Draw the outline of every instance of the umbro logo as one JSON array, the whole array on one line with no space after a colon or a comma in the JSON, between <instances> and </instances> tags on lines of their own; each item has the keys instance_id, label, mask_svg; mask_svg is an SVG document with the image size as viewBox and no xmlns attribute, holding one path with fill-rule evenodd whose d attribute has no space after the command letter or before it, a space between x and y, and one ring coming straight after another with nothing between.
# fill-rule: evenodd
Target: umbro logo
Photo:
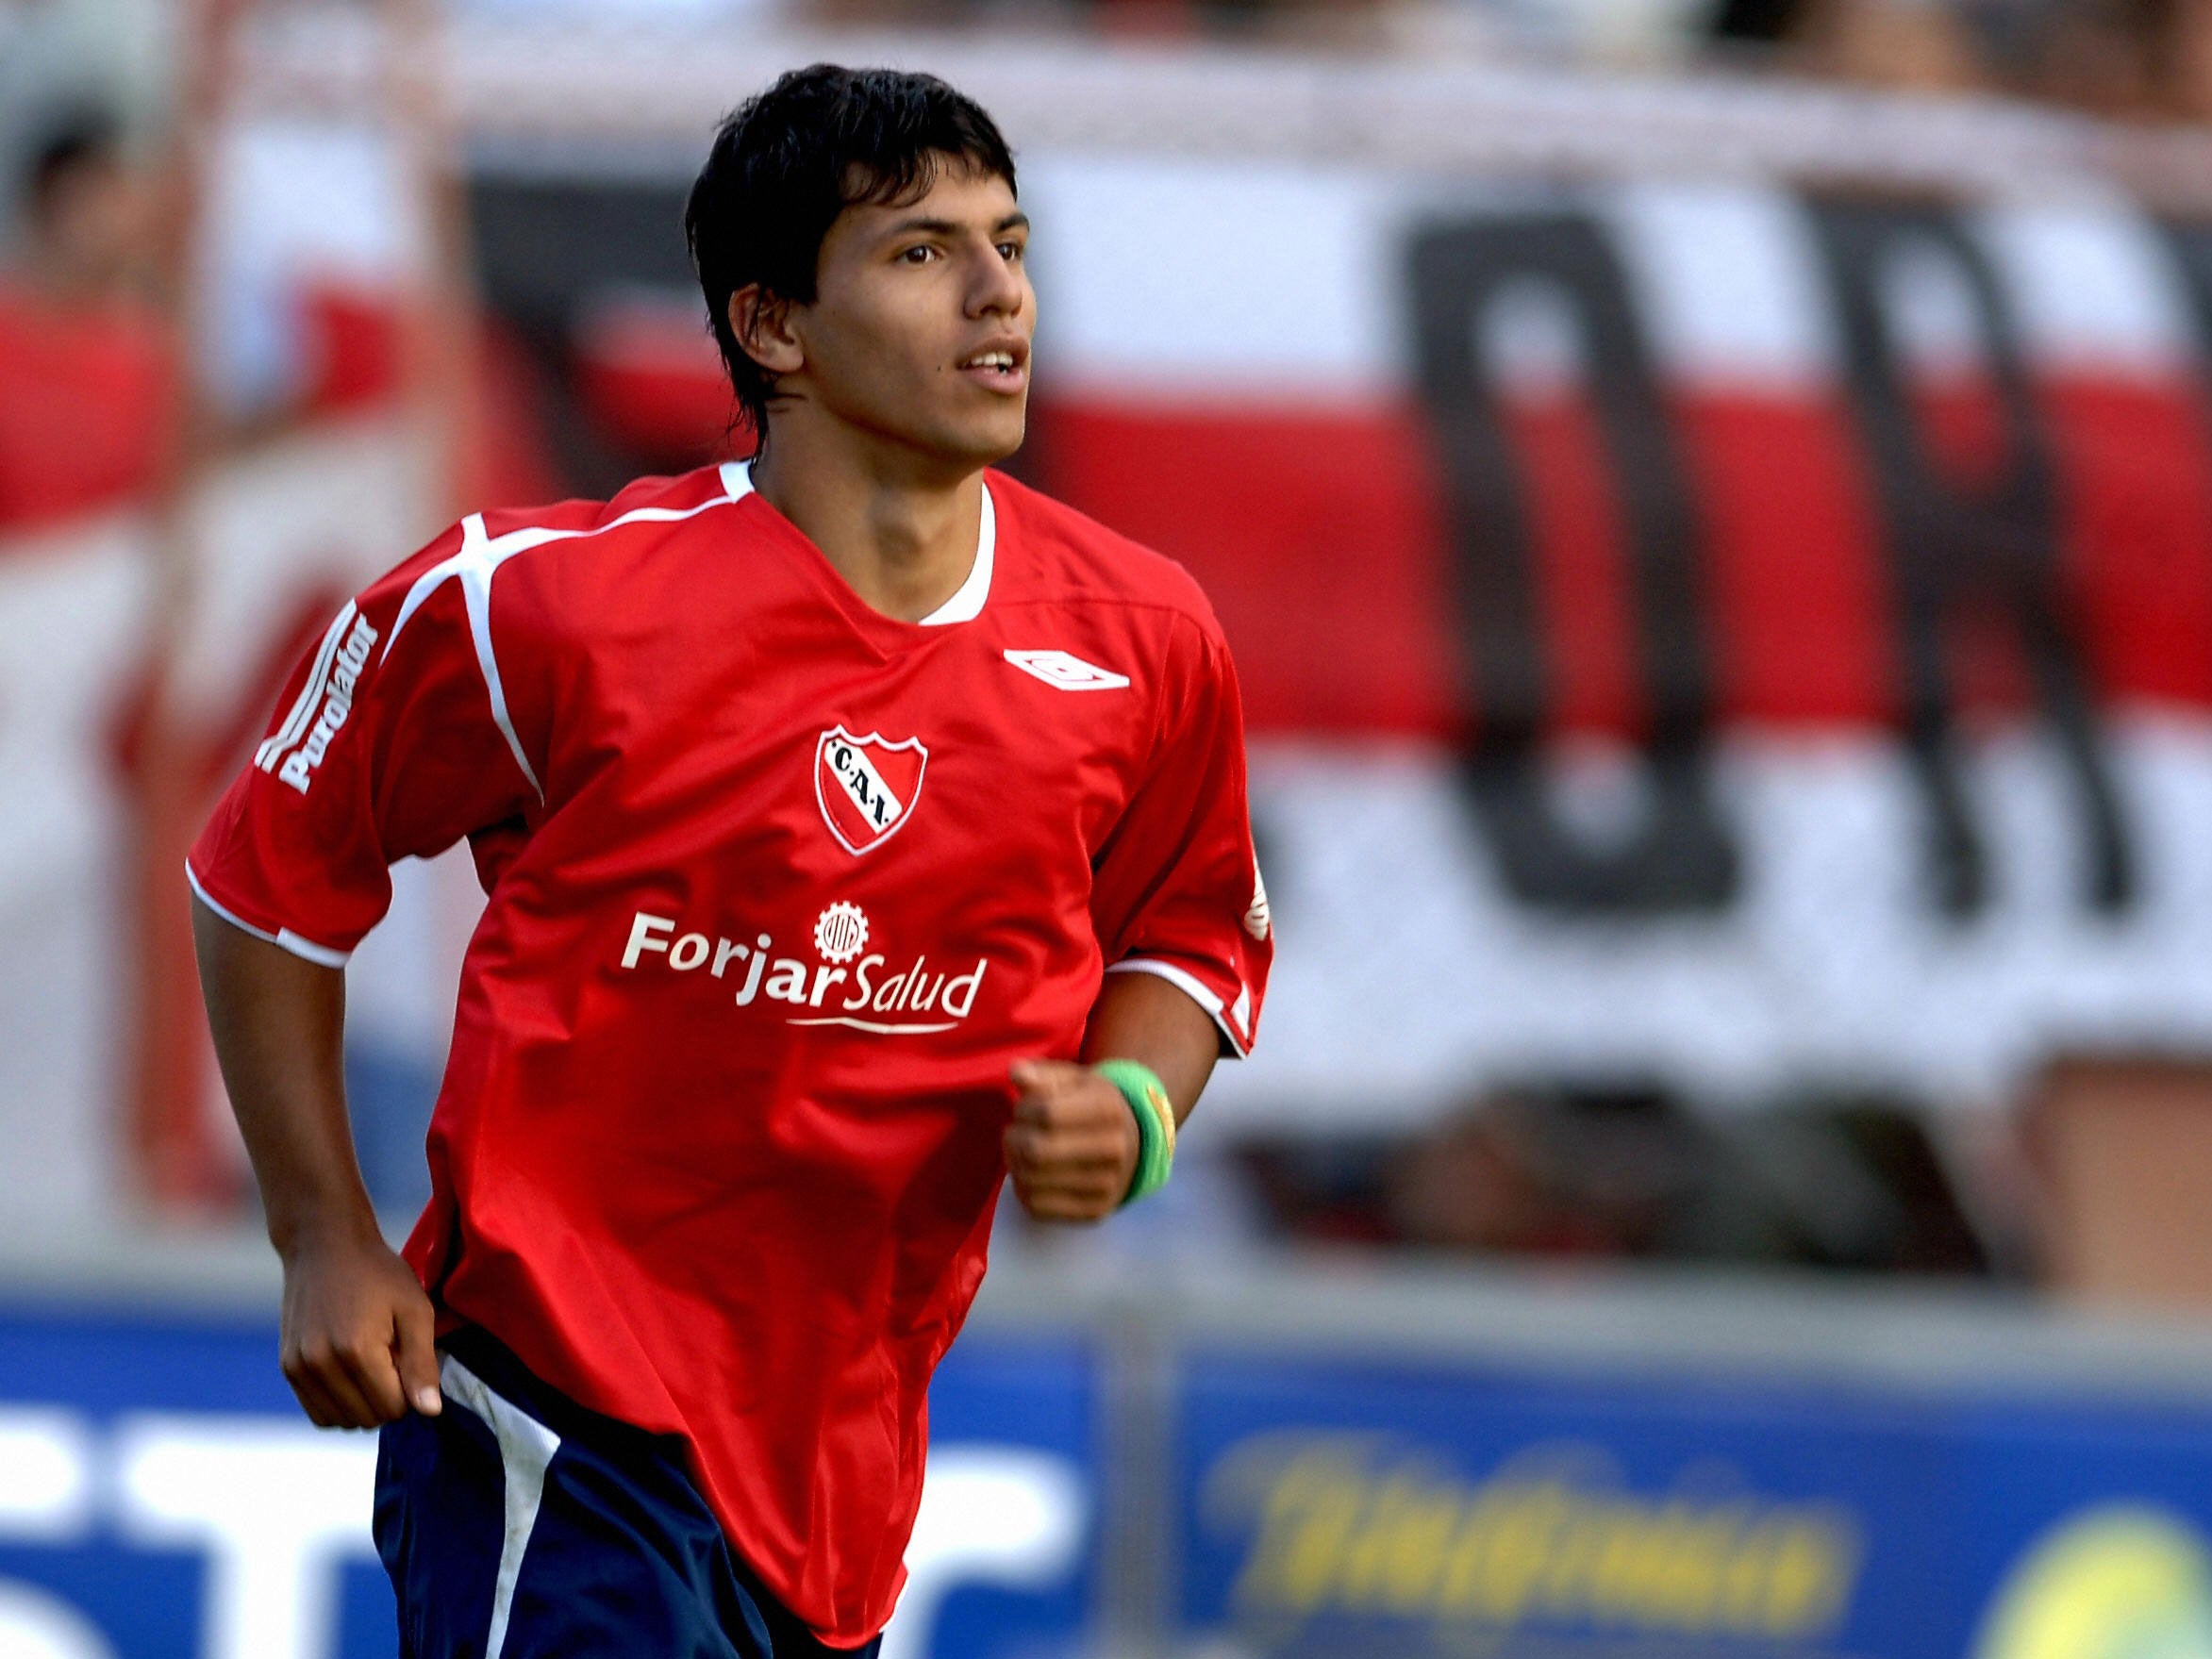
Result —
<instances>
[{"instance_id":1,"label":"umbro logo","mask_svg":"<svg viewBox=\"0 0 2212 1659\"><path fill-rule=\"evenodd\" d=\"M1129 688L1130 677L1104 669L1060 650L1006 650L1003 654L1005 659L1015 667L1058 689L1070 691L1104 690Z\"/></svg>"}]
</instances>

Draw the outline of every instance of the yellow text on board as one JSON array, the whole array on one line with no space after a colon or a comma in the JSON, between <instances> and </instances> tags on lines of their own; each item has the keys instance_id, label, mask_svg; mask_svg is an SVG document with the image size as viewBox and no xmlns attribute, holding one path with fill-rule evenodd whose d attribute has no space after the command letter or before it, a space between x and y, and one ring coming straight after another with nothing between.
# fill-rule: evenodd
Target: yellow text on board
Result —
<instances>
[{"instance_id":1,"label":"yellow text on board","mask_svg":"<svg viewBox=\"0 0 2212 1659\"><path fill-rule=\"evenodd\" d=\"M1535 1622L1570 1622L1622 1630L1812 1641L1833 1633L1850 1610L1862 1553L1858 1525L1836 1503L1768 1501L1747 1493L1724 1471L1700 1470L1677 1491L1650 1495L1625 1490L1602 1450L1574 1446L1534 1449L1480 1481L1468 1481L1419 1449L1373 1435L1289 1434L1246 1440L1218 1462L1208 1484L1207 1507L1216 1525L1252 1533L1234 1594L1242 1614L1276 1621L1325 1615L1407 1618L1508 1629Z\"/></svg>"}]
</instances>

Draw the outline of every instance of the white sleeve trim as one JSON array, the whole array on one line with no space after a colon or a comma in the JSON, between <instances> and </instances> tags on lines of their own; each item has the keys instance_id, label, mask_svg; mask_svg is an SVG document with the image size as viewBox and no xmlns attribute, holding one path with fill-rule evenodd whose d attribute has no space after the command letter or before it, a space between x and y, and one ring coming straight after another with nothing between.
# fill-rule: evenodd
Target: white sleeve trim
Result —
<instances>
[{"instance_id":1,"label":"white sleeve trim","mask_svg":"<svg viewBox=\"0 0 2212 1659\"><path fill-rule=\"evenodd\" d=\"M188 881L198 900L224 921L254 937L280 947L304 959L329 968L343 969L351 954L310 941L287 928L272 933L246 921L213 899L208 892L191 868L188 858L185 865Z\"/></svg>"},{"instance_id":2,"label":"white sleeve trim","mask_svg":"<svg viewBox=\"0 0 2212 1659\"><path fill-rule=\"evenodd\" d=\"M1120 972L1146 972L1164 979L1189 995L1216 1024L1236 1058L1248 1057L1248 1044L1231 1025L1222 1003L1202 981L1183 968L1157 958L1131 956L1108 966L1105 971L1109 974ZM1239 1005L1246 1005L1246 1000L1241 998Z\"/></svg>"}]
</instances>

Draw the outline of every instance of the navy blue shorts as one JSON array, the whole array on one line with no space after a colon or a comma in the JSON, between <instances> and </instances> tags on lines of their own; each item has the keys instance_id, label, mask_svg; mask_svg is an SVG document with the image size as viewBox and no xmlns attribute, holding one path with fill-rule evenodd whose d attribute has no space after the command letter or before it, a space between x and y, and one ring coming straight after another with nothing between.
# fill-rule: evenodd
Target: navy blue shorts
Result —
<instances>
[{"instance_id":1,"label":"navy blue shorts","mask_svg":"<svg viewBox=\"0 0 2212 1659\"><path fill-rule=\"evenodd\" d=\"M881 1642L857 1650L826 1649L739 1562L683 1466L679 1443L586 1410L531 1376L508 1352L478 1330L464 1330L444 1346L441 1371L444 1410L434 1418L409 1414L381 1430L374 1513L374 1541L397 1593L402 1659L548 1659L554 1655L652 1655L656 1659L807 1659L841 1652L873 1659Z\"/></svg>"}]
</instances>

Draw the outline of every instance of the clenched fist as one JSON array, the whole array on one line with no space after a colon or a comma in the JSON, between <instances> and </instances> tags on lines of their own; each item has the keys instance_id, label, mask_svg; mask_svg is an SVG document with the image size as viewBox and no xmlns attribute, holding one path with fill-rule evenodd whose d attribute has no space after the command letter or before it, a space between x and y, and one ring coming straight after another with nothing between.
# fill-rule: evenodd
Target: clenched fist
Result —
<instances>
[{"instance_id":1,"label":"clenched fist","mask_svg":"<svg viewBox=\"0 0 2212 1659\"><path fill-rule=\"evenodd\" d=\"M1039 1220L1085 1222L1099 1220L1118 1207L1136 1171L1140 1150L1139 1132L1129 1104L1119 1088L1087 1066L1059 1061L1038 1060L1016 1063L1009 1073L1020 1094L1002 1145L1018 1199L1028 1215Z\"/></svg>"},{"instance_id":2,"label":"clenched fist","mask_svg":"<svg viewBox=\"0 0 2212 1659\"><path fill-rule=\"evenodd\" d=\"M342 1236L308 1241L286 1254L281 1340L281 1369L309 1418L318 1427L374 1428L413 1410L435 1416L441 1407L433 1305L407 1264L374 1236Z\"/></svg>"}]
</instances>

